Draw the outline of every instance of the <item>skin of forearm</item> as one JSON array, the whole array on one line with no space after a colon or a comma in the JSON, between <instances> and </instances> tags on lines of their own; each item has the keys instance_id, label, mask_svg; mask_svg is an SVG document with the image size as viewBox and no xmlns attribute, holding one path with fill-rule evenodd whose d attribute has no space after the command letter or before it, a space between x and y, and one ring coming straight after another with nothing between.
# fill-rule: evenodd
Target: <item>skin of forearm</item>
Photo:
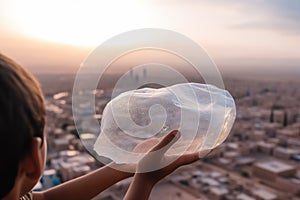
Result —
<instances>
[{"instance_id":1,"label":"skin of forearm","mask_svg":"<svg viewBox=\"0 0 300 200\"><path fill-rule=\"evenodd\" d=\"M83 176L67 182L58 186L52 188L36 195L39 198L35 198L39 200L42 195L43 197L42 199L50 200L55 199L60 199L85 200L85 199L89 200L109 187L122 180L132 176L132 174L116 170L108 166L105 166L95 171Z\"/></svg>"},{"instance_id":2,"label":"skin of forearm","mask_svg":"<svg viewBox=\"0 0 300 200\"><path fill-rule=\"evenodd\" d=\"M136 174L124 198L124 200L146 200L148 199L155 184L154 182L146 181L148 180L144 178L142 174Z\"/></svg>"}]
</instances>

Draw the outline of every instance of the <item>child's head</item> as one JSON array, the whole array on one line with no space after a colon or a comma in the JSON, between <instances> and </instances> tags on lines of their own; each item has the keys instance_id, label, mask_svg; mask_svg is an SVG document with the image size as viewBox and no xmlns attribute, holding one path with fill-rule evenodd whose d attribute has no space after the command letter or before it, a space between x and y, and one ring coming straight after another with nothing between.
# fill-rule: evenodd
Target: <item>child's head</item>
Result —
<instances>
[{"instance_id":1,"label":"child's head","mask_svg":"<svg viewBox=\"0 0 300 200\"><path fill-rule=\"evenodd\" d=\"M39 179L44 166L45 152L44 130L46 114L42 92L36 79L27 71L21 66L0 53L0 132L1 136L0 153L1 158L0 171L0 199L8 195L13 190L19 190L20 196L32 189L32 188ZM22 182L23 185L18 185L18 182Z\"/></svg>"}]
</instances>

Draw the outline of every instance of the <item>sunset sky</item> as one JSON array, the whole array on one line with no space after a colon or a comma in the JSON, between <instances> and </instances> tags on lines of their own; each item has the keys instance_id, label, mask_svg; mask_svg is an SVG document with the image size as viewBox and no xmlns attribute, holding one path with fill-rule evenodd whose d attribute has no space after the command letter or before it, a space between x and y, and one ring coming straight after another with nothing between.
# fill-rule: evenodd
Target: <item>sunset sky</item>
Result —
<instances>
[{"instance_id":1,"label":"sunset sky","mask_svg":"<svg viewBox=\"0 0 300 200\"><path fill-rule=\"evenodd\" d=\"M92 50L108 38L126 31L139 28L158 28L169 29L185 35L203 46L222 71L230 70L245 71L256 69L288 71L300 73L300 1L296 0L156 0L122 0L118 1L112 0L107 1L97 0L54 0L50 1L36 0L0 0L0 52L5 54L15 59L31 71L35 73L74 73L82 62Z\"/></svg>"}]
</instances>

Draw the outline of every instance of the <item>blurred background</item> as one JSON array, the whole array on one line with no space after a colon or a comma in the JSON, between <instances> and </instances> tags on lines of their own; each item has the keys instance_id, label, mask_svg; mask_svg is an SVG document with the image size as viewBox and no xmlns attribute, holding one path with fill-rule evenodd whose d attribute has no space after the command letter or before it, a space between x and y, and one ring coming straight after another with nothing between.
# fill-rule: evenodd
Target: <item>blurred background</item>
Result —
<instances>
[{"instance_id":1,"label":"blurred background","mask_svg":"<svg viewBox=\"0 0 300 200\"><path fill-rule=\"evenodd\" d=\"M47 166L42 179L35 190L44 190L53 186L87 173L101 166L95 159L88 154L78 137L72 114L72 89L75 75L81 64L92 50L108 39L118 34L138 28L159 28L172 30L189 37L204 48L217 65L223 77L226 89L235 97L237 108L237 120L226 142L214 150L207 158L179 170L155 187L151 199L280 199L300 199L300 91L299 87L300 65L300 1L292 0L217 0L213 1L203 0L167 0L163 1L153 0L128 0L124 1L80 0L50 1L26 0L0 0L0 52L16 60L36 76L42 85L47 105L48 119L47 130L49 146ZM148 59L167 60L184 74L190 81L201 82L200 78L185 70L187 66L183 61L162 53L146 51L142 54L136 53L119 60L94 92L96 94L97 112L94 116L101 124L102 112L106 104L110 99L111 91L121 71ZM122 199L131 180L125 180L96 197L94 199ZM132 78L136 81L143 79L145 74L132 71ZM86 122L85 127L90 128L91 134L97 125ZM85 140L94 139L88 131L85 136ZM117 46L111 46L107 49L113 50Z\"/></svg>"}]
</instances>

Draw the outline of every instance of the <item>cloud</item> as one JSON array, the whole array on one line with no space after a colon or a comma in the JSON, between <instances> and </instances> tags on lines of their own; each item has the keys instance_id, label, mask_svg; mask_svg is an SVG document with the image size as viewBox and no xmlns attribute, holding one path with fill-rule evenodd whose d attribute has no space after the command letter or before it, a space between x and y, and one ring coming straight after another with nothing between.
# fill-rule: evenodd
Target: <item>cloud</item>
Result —
<instances>
[{"instance_id":1,"label":"cloud","mask_svg":"<svg viewBox=\"0 0 300 200\"><path fill-rule=\"evenodd\" d=\"M215 1L205 0L166 0L165 3L167 2L170 6L173 5L190 6L201 5L211 5L216 8L220 8L226 10L232 10L240 14L240 23L236 23L229 27L235 29L253 29L281 31L285 32L294 33L300 33L300 0L213 0Z\"/></svg>"},{"instance_id":2,"label":"cloud","mask_svg":"<svg viewBox=\"0 0 300 200\"><path fill-rule=\"evenodd\" d=\"M241 1L233 0L226 1L229 6L238 5L239 10L246 15L245 19L239 24L234 24L229 28L240 29L256 29L275 30L299 34L300 32L300 1L296 0L243 0ZM219 2L225 3L225 0L216 0Z\"/></svg>"},{"instance_id":3,"label":"cloud","mask_svg":"<svg viewBox=\"0 0 300 200\"><path fill-rule=\"evenodd\" d=\"M275 19L271 21L270 20L258 21L252 21L244 22L239 24L235 24L229 27L229 28L234 29L247 30L251 29L260 30L271 30L283 32L287 32L291 34L296 34L296 35L300 34L300 24L293 21L287 20L275 20Z\"/></svg>"}]
</instances>

